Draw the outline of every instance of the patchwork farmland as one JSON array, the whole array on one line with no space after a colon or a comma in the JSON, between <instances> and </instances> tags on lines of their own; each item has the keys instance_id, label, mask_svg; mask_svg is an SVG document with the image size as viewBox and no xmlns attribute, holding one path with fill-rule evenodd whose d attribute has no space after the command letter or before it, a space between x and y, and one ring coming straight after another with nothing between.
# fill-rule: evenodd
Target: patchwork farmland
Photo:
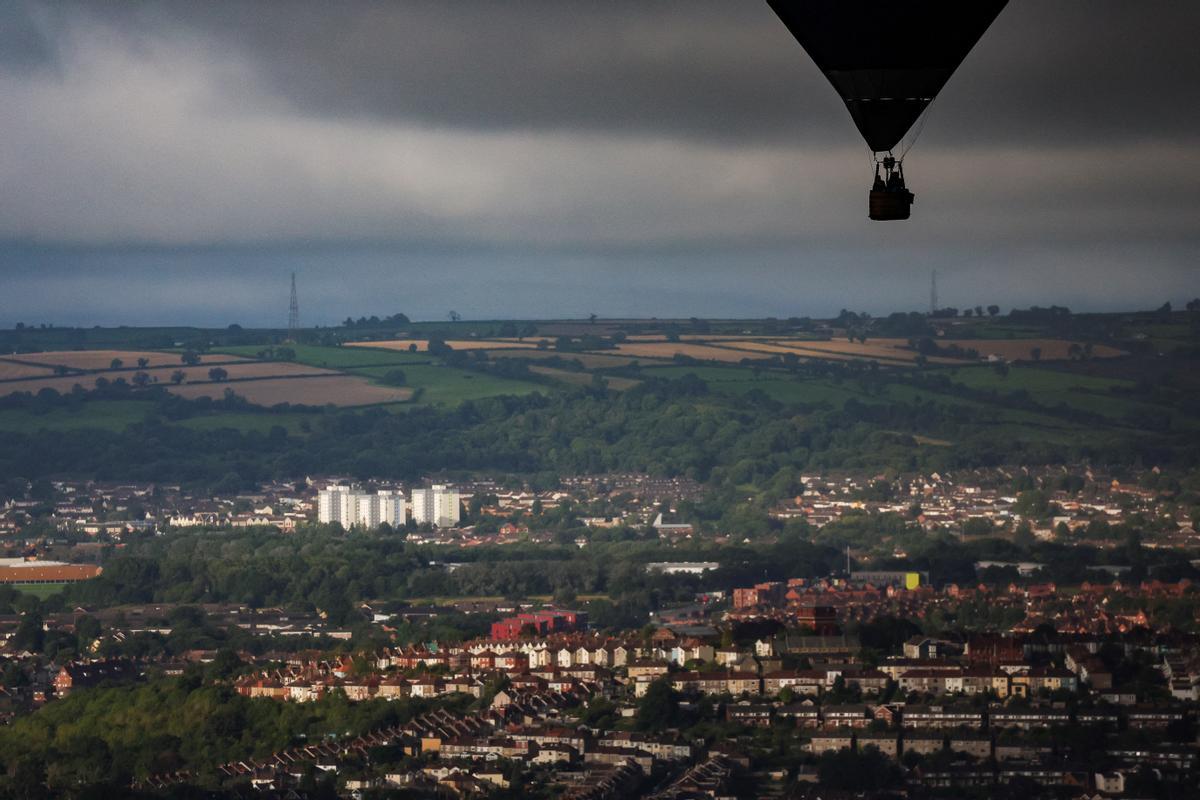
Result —
<instances>
[{"instance_id":1,"label":"patchwork farmland","mask_svg":"<svg viewBox=\"0 0 1200 800\"><path fill-rule=\"evenodd\" d=\"M278 404L357 406L410 401L412 389L380 386L363 377L299 363L251 359L241 355L209 354L201 356L199 364L185 365L177 352L98 350L33 353L0 360L0 396L21 392L36 393L47 388L65 395L78 386L87 390L120 380L133 385L136 375L143 373L149 386L164 386L179 396L221 398L230 390L254 404L268 407ZM147 366L138 368L138 359L144 359ZM120 362L120 368L112 369L114 359Z\"/></svg>"},{"instance_id":2,"label":"patchwork farmland","mask_svg":"<svg viewBox=\"0 0 1200 800\"><path fill-rule=\"evenodd\" d=\"M147 362L146 367L180 366L181 360L179 353L154 351L99 350L81 350L79 351L62 351L42 352L12 356L6 356L4 360L44 366L52 368L58 366L85 371L110 369L114 359L120 359L122 368L138 368L138 360L144 358ZM204 365L223 364L229 362L245 360L238 356L219 354L200 355L200 363Z\"/></svg>"}]
</instances>

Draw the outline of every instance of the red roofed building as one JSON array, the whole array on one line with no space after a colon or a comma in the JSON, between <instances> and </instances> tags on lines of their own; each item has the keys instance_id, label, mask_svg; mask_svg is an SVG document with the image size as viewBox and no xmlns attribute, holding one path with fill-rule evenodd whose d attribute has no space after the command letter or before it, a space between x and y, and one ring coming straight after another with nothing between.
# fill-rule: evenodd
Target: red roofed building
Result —
<instances>
[{"instance_id":1,"label":"red roofed building","mask_svg":"<svg viewBox=\"0 0 1200 800\"><path fill-rule=\"evenodd\" d=\"M0 566L0 584L38 584L72 582L87 580L98 576L102 571L101 567L94 565L70 564L35 566Z\"/></svg>"},{"instance_id":2,"label":"red roofed building","mask_svg":"<svg viewBox=\"0 0 1200 800\"><path fill-rule=\"evenodd\" d=\"M581 612L554 610L521 613L494 623L491 627L491 639L500 641L516 639L527 633L537 636L581 630L586 627L587 615Z\"/></svg>"}]
</instances>

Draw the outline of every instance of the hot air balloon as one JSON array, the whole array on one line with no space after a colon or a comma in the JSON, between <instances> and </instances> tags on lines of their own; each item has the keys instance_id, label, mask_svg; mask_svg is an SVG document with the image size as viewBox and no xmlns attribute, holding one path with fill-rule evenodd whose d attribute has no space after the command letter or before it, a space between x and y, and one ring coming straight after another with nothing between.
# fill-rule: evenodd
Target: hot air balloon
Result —
<instances>
[{"instance_id":1,"label":"hot air balloon","mask_svg":"<svg viewBox=\"0 0 1200 800\"><path fill-rule=\"evenodd\" d=\"M873 220L907 220L914 197L905 184L902 158L892 153L1003 8L1008 0L768 0L769 4L841 96L861 134L875 156L875 180L869 196L869 217Z\"/></svg>"}]
</instances>

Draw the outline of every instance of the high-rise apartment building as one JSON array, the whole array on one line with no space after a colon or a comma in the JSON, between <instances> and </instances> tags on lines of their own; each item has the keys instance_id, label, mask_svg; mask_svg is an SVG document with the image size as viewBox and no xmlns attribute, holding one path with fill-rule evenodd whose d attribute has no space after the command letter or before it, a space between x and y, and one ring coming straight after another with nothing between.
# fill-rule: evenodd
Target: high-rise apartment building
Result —
<instances>
[{"instance_id":1,"label":"high-rise apartment building","mask_svg":"<svg viewBox=\"0 0 1200 800\"><path fill-rule=\"evenodd\" d=\"M412 490L412 507L413 521L419 524L430 523L438 527L451 527L459 523L461 512L460 494L455 490L444 485L436 484L431 487Z\"/></svg>"},{"instance_id":2,"label":"high-rise apartment building","mask_svg":"<svg viewBox=\"0 0 1200 800\"><path fill-rule=\"evenodd\" d=\"M347 527L352 523L352 519L357 516L356 505L353 500L353 491L350 487L337 485L330 485L318 492L318 521L324 523L339 523Z\"/></svg>"},{"instance_id":3,"label":"high-rise apartment building","mask_svg":"<svg viewBox=\"0 0 1200 800\"><path fill-rule=\"evenodd\" d=\"M385 523L393 527L402 526L407 522L406 504L402 493L385 490L374 494L363 493L356 495L355 524L368 528L375 528Z\"/></svg>"},{"instance_id":4,"label":"high-rise apartment building","mask_svg":"<svg viewBox=\"0 0 1200 800\"><path fill-rule=\"evenodd\" d=\"M393 527L403 526L407 521L406 504L402 493L390 490L384 490L374 494L360 491L351 487L331 485L318 492L318 521L324 523L336 522L347 528L357 525L368 528L374 528L386 523Z\"/></svg>"}]
</instances>

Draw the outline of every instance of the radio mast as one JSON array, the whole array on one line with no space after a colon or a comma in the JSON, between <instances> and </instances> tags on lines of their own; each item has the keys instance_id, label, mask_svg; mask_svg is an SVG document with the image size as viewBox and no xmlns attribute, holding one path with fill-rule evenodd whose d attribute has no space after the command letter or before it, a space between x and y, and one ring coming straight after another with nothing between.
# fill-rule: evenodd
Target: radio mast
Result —
<instances>
[{"instance_id":1,"label":"radio mast","mask_svg":"<svg viewBox=\"0 0 1200 800\"><path fill-rule=\"evenodd\" d=\"M288 324L288 339L294 342L297 340L300 325L299 308L296 281L296 275L292 271L291 278L291 283L290 302Z\"/></svg>"}]
</instances>

